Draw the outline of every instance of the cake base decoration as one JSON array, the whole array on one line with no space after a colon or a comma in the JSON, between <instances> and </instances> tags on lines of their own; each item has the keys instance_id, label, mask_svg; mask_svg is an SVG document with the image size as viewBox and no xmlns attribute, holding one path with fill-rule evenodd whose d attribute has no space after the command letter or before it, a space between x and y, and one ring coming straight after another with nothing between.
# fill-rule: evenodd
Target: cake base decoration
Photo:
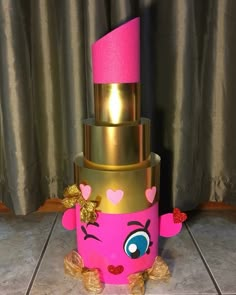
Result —
<instances>
[{"instance_id":1,"label":"cake base decoration","mask_svg":"<svg viewBox=\"0 0 236 295\"><path fill-rule=\"evenodd\" d=\"M150 152L150 120L140 117L140 43L139 32L140 18L135 18L107 34L92 45L92 56L95 103L95 117L84 120L83 152L76 157L74 165L75 184L66 188L62 202L67 209L64 213L62 219L62 225L69 230L76 230L77 248L68 254L64 259L65 271L73 276L82 280L85 288L88 292L95 294L101 293L105 284L127 284L130 294L144 294L146 280L164 281L168 280L170 273L166 264L158 254L158 236L171 237L179 233L186 218L186 214L175 208L173 212L159 216L160 158L157 154Z\"/></svg>"},{"instance_id":2,"label":"cake base decoration","mask_svg":"<svg viewBox=\"0 0 236 295\"><path fill-rule=\"evenodd\" d=\"M104 286L100 279L100 274L98 269L89 269L85 267L83 261L81 257L76 250L72 250L64 259L64 265L65 273L82 280L85 289L90 293L95 294L99 294L103 292ZM141 272L129 275L128 280L128 289L130 294L145 294L145 283L148 279L162 282L166 282L169 280L170 276L169 268L162 258L158 256L155 260L151 268ZM116 273L115 268L112 272Z\"/></svg>"},{"instance_id":3,"label":"cake base decoration","mask_svg":"<svg viewBox=\"0 0 236 295\"><path fill-rule=\"evenodd\" d=\"M64 265L65 273L82 280L85 289L90 293L95 294L99 294L103 292L104 286L100 279L99 270L97 269L89 269L85 267L82 259L78 252L74 250L72 250L64 259Z\"/></svg>"}]
</instances>

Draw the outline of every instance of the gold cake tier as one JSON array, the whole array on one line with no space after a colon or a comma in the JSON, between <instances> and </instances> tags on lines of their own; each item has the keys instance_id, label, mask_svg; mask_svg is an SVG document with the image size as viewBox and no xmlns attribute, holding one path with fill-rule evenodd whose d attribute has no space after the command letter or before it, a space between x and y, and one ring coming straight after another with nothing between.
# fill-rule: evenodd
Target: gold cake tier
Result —
<instances>
[{"instance_id":1,"label":"gold cake tier","mask_svg":"<svg viewBox=\"0 0 236 295\"><path fill-rule=\"evenodd\" d=\"M143 210L151 206L159 200L159 191L160 169L160 157L152 152L146 167L143 167L128 169L128 164L126 170L117 170L113 171L107 170L93 169L89 168L84 165L84 157L82 153L76 158L74 167L75 169L75 181L79 188L79 184L89 185L92 190L88 201L96 200L100 202L96 210L100 210L104 213L111 213L113 214L134 212ZM108 190L112 190L114 194L118 191L122 190L123 195L120 201L116 205L109 199ZM151 188L156 187L157 192L153 201L152 202L148 201L144 191Z\"/></svg>"},{"instance_id":2,"label":"gold cake tier","mask_svg":"<svg viewBox=\"0 0 236 295\"><path fill-rule=\"evenodd\" d=\"M110 84L94 84L95 113L95 120L97 125L106 125L115 124L113 125L128 124L138 122L140 119L140 83L112 83Z\"/></svg>"},{"instance_id":3,"label":"gold cake tier","mask_svg":"<svg viewBox=\"0 0 236 295\"><path fill-rule=\"evenodd\" d=\"M84 121L84 156L86 160L90 162L90 166L92 166L92 162L96 165L129 165L143 162L149 158L150 152L150 120L145 118L141 118L140 123L133 125L95 125L94 119L88 119Z\"/></svg>"}]
</instances>

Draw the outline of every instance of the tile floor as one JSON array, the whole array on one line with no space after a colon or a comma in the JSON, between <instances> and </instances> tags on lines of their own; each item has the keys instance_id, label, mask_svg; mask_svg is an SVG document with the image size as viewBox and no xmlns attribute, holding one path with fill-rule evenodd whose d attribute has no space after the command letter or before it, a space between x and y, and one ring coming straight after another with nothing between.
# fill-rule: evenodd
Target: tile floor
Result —
<instances>
[{"instance_id":1,"label":"tile floor","mask_svg":"<svg viewBox=\"0 0 236 295\"><path fill-rule=\"evenodd\" d=\"M19 295L23 294L44 295L62 295L66 294L77 295L85 295L81 282L64 274L63 265L63 258L71 249L75 248L75 233L64 230L61 225L61 214L43 214L36 213L23 217L16 217L6 214L0 214L0 295ZM148 282L146 288L146 295L160 294L164 295L173 294L178 295L213 294L224 294L231 295L236 294L236 212L228 211L206 211L192 213L179 236L167 239L160 239L160 253L170 267L172 277L168 283L162 283ZM111 295L128 294L126 286L116 286L106 285L103 294Z\"/></svg>"}]
</instances>

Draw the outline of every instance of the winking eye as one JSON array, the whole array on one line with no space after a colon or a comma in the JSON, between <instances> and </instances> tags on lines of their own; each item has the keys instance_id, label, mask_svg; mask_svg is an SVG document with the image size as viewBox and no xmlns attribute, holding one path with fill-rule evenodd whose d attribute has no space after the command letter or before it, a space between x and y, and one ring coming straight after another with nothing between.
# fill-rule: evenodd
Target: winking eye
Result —
<instances>
[{"instance_id":1,"label":"winking eye","mask_svg":"<svg viewBox=\"0 0 236 295\"><path fill-rule=\"evenodd\" d=\"M90 238L94 239L101 242L101 240L97 237L94 235L88 233L86 228L84 228L86 227L82 225L81 228L82 232L85 234L84 239L85 240L89 239ZM88 223L87 226L87 228L90 224L91 225L99 227L99 224L96 222L92 223Z\"/></svg>"}]
</instances>

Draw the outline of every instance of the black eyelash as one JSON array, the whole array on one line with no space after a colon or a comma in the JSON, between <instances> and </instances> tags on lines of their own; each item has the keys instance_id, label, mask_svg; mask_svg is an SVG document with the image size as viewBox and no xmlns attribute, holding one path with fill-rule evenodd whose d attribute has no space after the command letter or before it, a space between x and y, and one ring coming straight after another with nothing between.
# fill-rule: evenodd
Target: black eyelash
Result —
<instances>
[{"instance_id":1,"label":"black eyelash","mask_svg":"<svg viewBox=\"0 0 236 295\"><path fill-rule=\"evenodd\" d=\"M152 240L151 242L150 240L149 246L146 252L148 255L150 252L150 248L153 244Z\"/></svg>"},{"instance_id":2,"label":"black eyelash","mask_svg":"<svg viewBox=\"0 0 236 295\"><path fill-rule=\"evenodd\" d=\"M150 224L150 219L148 219L145 225L144 229L146 229L147 230Z\"/></svg>"},{"instance_id":3,"label":"black eyelash","mask_svg":"<svg viewBox=\"0 0 236 295\"><path fill-rule=\"evenodd\" d=\"M85 235L84 237L84 241L85 240L89 238L92 238L96 240L101 241L100 239L93 235L87 233L87 231L85 227L83 226L81 226L81 229Z\"/></svg>"},{"instance_id":4,"label":"black eyelash","mask_svg":"<svg viewBox=\"0 0 236 295\"><path fill-rule=\"evenodd\" d=\"M149 218L146 222L144 229L148 234L150 238L150 235L148 231L148 227L149 227L151 221L150 220ZM150 252L150 248L153 244L152 240L151 242L150 240L149 246L146 252L148 255Z\"/></svg>"}]
</instances>

